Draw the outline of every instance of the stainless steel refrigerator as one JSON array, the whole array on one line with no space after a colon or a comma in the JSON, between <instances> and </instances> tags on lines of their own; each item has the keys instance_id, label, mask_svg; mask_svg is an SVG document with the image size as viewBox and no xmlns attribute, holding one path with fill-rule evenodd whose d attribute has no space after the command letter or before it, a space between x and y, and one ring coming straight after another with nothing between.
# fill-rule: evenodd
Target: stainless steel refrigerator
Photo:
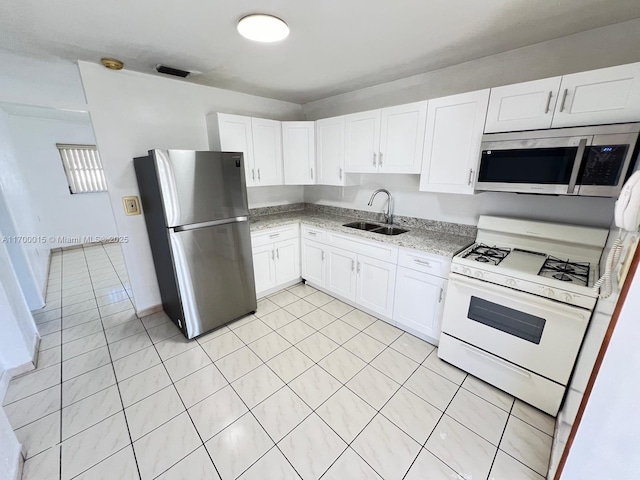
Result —
<instances>
[{"instance_id":1,"label":"stainless steel refrigerator","mask_svg":"<svg viewBox=\"0 0 640 480\"><path fill-rule=\"evenodd\" d=\"M148 156L133 159L164 310L188 338L193 338L256 310L257 306L254 280L246 187L242 153L175 150L150 150Z\"/></svg>"}]
</instances>

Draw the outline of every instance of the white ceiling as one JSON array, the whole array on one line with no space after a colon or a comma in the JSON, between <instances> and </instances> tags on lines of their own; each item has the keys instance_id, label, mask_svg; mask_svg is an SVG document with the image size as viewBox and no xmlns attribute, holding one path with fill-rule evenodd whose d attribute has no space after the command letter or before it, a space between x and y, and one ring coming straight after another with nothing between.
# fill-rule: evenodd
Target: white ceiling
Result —
<instances>
[{"instance_id":1,"label":"white ceiling","mask_svg":"<svg viewBox=\"0 0 640 480\"><path fill-rule=\"evenodd\" d=\"M301 103L440 68L590 29L640 17L640 0L315 0L158 0L19 0L0 0L0 48L14 53L43 58L96 61L105 56L113 56L125 62L125 68L150 73L156 63L204 73L190 78L193 82ZM258 44L240 37L235 30L237 20L248 13L271 13L284 19L292 29L289 38L277 44Z\"/></svg>"}]
</instances>

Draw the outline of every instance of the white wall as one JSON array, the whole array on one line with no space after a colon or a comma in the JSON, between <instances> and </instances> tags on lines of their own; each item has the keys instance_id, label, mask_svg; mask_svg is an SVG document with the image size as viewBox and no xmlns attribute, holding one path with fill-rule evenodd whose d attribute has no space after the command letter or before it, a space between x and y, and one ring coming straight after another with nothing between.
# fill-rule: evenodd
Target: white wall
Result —
<instances>
[{"instance_id":1,"label":"white wall","mask_svg":"<svg viewBox=\"0 0 640 480\"><path fill-rule=\"evenodd\" d=\"M14 480L17 476L19 465L19 459L21 446L16 437L2 408L0 408L0 480Z\"/></svg>"},{"instance_id":2,"label":"white wall","mask_svg":"<svg viewBox=\"0 0 640 480\"><path fill-rule=\"evenodd\" d=\"M137 308L143 310L161 304L145 223L142 216L125 216L122 210L121 196L139 194L131 158L145 154L151 148L208 149L205 115L216 111L291 120L301 119L301 107L295 104L192 84L176 80L125 71L114 72L92 63L80 62L80 71L92 118L95 134L105 170L119 235L129 237L129 242L122 245ZM251 193L253 207L268 204L272 194L279 195L280 186L270 191ZM283 203L279 197L272 197L277 199L272 204Z\"/></svg>"},{"instance_id":3,"label":"white wall","mask_svg":"<svg viewBox=\"0 0 640 480\"><path fill-rule=\"evenodd\" d=\"M635 47L640 44L640 18L629 21L583 32L490 56L450 67L312 102L302 105L306 120L314 120L342 114L395 105L542 78L640 61L640 49Z\"/></svg>"},{"instance_id":4,"label":"white wall","mask_svg":"<svg viewBox=\"0 0 640 480\"><path fill-rule=\"evenodd\" d=\"M640 470L640 417L638 413L638 398L640 398L640 381L637 373L640 369L640 351L637 346L640 333L639 313L640 309L640 269L633 279L610 343L602 364L571 449L561 478L565 480L578 480L587 479L612 480L637 478Z\"/></svg>"},{"instance_id":5,"label":"white wall","mask_svg":"<svg viewBox=\"0 0 640 480\"><path fill-rule=\"evenodd\" d=\"M92 127L89 121L85 123L21 116L10 115L9 120L12 137L21 169L27 182L30 196L39 213L41 220L39 232L48 238L55 237L56 241L47 241L46 248L53 248L68 245L74 242L58 241L57 237L63 236L70 237L98 236L102 237L117 236L117 232L108 193L82 194L70 195L68 184L56 143L71 144L95 144Z\"/></svg>"},{"instance_id":6,"label":"white wall","mask_svg":"<svg viewBox=\"0 0 640 480\"><path fill-rule=\"evenodd\" d=\"M419 175L384 175L369 174L361 176L361 185L349 187L315 186L305 186L305 202L378 212L386 208L386 202L382 198L376 198L372 207L366 206L374 189L384 187L394 195L394 214L465 224L476 225L479 215L487 214L528 218L571 223L609 228L613 215L614 199L541 196L490 192L472 195L441 194L418 192Z\"/></svg>"},{"instance_id":7,"label":"white wall","mask_svg":"<svg viewBox=\"0 0 640 480\"><path fill-rule=\"evenodd\" d=\"M27 236L39 236L40 225L39 212L35 209L31 199L28 182L23 175L11 136L8 118L4 111L0 110L0 227L6 237ZM29 305L31 309L41 308L44 304L43 289L45 285L48 265L48 247L43 243L32 243L14 240L6 242L7 247Z\"/></svg>"}]
</instances>

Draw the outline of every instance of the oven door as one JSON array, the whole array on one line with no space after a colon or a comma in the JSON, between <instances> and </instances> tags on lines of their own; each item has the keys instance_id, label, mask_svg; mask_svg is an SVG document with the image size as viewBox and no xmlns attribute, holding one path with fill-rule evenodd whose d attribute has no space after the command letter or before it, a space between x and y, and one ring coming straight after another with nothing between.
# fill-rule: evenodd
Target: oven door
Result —
<instances>
[{"instance_id":1,"label":"oven door","mask_svg":"<svg viewBox=\"0 0 640 480\"><path fill-rule=\"evenodd\" d=\"M563 137L483 141L481 147L481 157L476 190L547 194L572 195L577 194L576 183L584 151L592 140L592 136L571 136ZM504 137L513 134L499 134Z\"/></svg>"},{"instance_id":2,"label":"oven door","mask_svg":"<svg viewBox=\"0 0 640 480\"><path fill-rule=\"evenodd\" d=\"M530 294L451 273L444 311L442 331L458 339L563 385L567 384L589 321L591 312Z\"/></svg>"}]
</instances>

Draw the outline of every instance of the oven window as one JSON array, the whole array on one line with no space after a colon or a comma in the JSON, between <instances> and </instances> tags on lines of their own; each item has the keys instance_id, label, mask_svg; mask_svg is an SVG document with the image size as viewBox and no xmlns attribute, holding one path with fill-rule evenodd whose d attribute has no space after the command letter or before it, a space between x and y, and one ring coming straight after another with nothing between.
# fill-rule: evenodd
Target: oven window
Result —
<instances>
[{"instance_id":1,"label":"oven window","mask_svg":"<svg viewBox=\"0 0 640 480\"><path fill-rule=\"evenodd\" d=\"M543 318L535 316L472 296L468 314L468 318L475 321L517 337L536 344L540 343L546 320Z\"/></svg>"},{"instance_id":2,"label":"oven window","mask_svg":"<svg viewBox=\"0 0 640 480\"><path fill-rule=\"evenodd\" d=\"M510 150L483 150L479 173L479 182L496 183L514 183L562 185L569 183L578 147L561 147L557 148L522 149Z\"/></svg>"}]
</instances>

